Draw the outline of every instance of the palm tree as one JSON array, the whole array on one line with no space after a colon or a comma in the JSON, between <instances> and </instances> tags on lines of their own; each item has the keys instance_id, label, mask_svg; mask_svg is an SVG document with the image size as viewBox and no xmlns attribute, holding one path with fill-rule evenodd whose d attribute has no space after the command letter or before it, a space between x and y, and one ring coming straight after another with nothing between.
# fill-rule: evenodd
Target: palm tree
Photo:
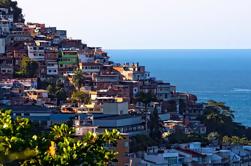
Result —
<instances>
[{"instance_id":1,"label":"palm tree","mask_svg":"<svg viewBox=\"0 0 251 166\"><path fill-rule=\"evenodd\" d=\"M78 69L74 71L74 75L73 76L72 81L76 89L80 90L81 87L83 83L84 79L83 75L82 74L82 70L80 69Z\"/></svg>"},{"instance_id":2,"label":"palm tree","mask_svg":"<svg viewBox=\"0 0 251 166\"><path fill-rule=\"evenodd\" d=\"M148 111L147 108L148 104L149 104L154 101L156 101L156 96L149 92L148 93L142 92L141 92L137 95L136 99L137 101L143 103L144 105L145 122L145 126L146 132L148 128L147 123L147 115Z\"/></svg>"}]
</instances>

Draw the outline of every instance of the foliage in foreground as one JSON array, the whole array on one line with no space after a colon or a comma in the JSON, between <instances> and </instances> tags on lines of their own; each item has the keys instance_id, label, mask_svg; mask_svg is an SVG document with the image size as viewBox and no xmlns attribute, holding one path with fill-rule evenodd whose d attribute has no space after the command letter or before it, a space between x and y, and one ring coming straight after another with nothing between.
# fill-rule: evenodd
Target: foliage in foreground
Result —
<instances>
[{"instance_id":1,"label":"foliage in foreground","mask_svg":"<svg viewBox=\"0 0 251 166\"><path fill-rule=\"evenodd\" d=\"M52 126L49 132L44 132L35 133L29 120L24 118L11 119L11 110L0 110L0 164L7 165L102 165L106 165L115 159L117 152L113 151L110 149L106 148L106 145L116 145L116 140L123 138L117 130L110 131L106 131L102 134L89 133L80 139L74 138L74 129L65 124Z\"/></svg>"}]
</instances>

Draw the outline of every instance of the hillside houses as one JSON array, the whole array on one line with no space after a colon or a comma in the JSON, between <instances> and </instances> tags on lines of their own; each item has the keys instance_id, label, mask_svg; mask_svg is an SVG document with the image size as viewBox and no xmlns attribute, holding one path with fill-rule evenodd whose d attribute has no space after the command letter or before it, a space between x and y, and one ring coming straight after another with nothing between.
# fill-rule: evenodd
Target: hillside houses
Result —
<instances>
[{"instance_id":1,"label":"hillside houses","mask_svg":"<svg viewBox=\"0 0 251 166\"><path fill-rule=\"evenodd\" d=\"M182 95L176 92L176 87L168 83L157 80L150 75L146 68L138 63L132 63L118 64L110 61L106 52L99 47L89 47L80 40L67 38L67 31L63 30L59 30L55 27L48 27L42 23L25 23L14 22L10 19L12 28L4 31L4 35L1 39L0 70L0 81L5 82L8 80L19 80L23 78L29 78L31 79L38 78L38 82L42 82L38 90L33 88L20 91L19 102L12 102L13 97L4 96L1 100L3 104L9 101L15 105L32 104L43 106L54 104L59 108L63 105L71 105L70 97L73 90L75 70L81 70L81 75L80 90L90 94L96 94L89 104L79 104L84 107L77 109L94 110L102 112L103 105L107 105L107 100L121 98L121 102L127 102L127 112L132 112L141 113L143 104L136 100L139 93L150 93L156 97L157 101L150 102L147 107L148 111L150 112L157 108L160 113L174 112L179 113L179 101L182 100L189 102L190 98L181 98ZM64 93L64 100L60 99L60 94L49 91L45 98L30 97L38 93L47 91L48 85L53 83L55 87L58 79L62 83L60 93ZM29 63L32 62L34 66L24 66L24 63ZM3 10L2 15L6 14L9 18L7 10ZM31 75L25 75L24 71L34 73ZM4 85L0 88L7 90Z\"/></svg>"},{"instance_id":2,"label":"hillside houses","mask_svg":"<svg viewBox=\"0 0 251 166\"><path fill-rule=\"evenodd\" d=\"M83 125L81 130L77 131L79 136L87 130L101 132L105 129L116 129L129 137L137 135L148 134L148 129L146 124L151 121L150 114L156 109L166 131L174 132L178 128L186 133L205 133L206 129L204 125L196 121L196 117L202 114L203 105L198 104L196 96L190 94L177 92L176 87L170 83L159 80L151 76L146 67L138 63L131 63L119 64L111 61L107 53L100 47L91 47L84 43L79 39L72 39L67 36L67 31L59 29L56 27L48 27L42 23L31 23L15 22L8 9L0 8L0 101L0 108L12 108L14 117L20 116L29 118L46 128L53 124L71 121L77 114L81 119L85 119L91 116L91 124L95 126L87 128ZM169 155L168 162L179 164L180 152L174 151L170 152L166 151ZM139 97L141 93L152 96L155 99L148 102L144 102ZM144 164L149 162L155 154L145 154ZM161 158L164 155L157 155Z\"/></svg>"}]
</instances>

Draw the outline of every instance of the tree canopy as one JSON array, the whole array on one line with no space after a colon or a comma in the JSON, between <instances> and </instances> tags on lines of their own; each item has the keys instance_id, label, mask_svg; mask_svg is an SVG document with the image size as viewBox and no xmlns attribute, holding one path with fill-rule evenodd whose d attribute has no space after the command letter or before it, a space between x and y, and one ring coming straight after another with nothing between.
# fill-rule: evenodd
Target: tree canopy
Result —
<instances>
[{"instance_id":1,"label":"tree canopy","mask_svg":"<svg viewBox=\"0 0 251 166\"><path fill-rule=\"evenodd\" d=\"M154 101L156 101L156 95L155 97L152 93L148 92L150 93L141 92L136 96L136 100L139 102L142 102L145 106Z\"/></svg>"},{"instance_id":2,"label":"tree canopy","mask_svg":"<svg viewBox=\"0 0 251 166\"><path fill-rule=\"evenodd\" d=\"M107 148L106 145L116 145L116 140L123 138L117 130L108 131L106 129L103 134L88 133L83 138L79 139L75 138L74 133L74 129L65 124L56 125L52 126L49 132L34 131L29 119L21 118L11 119L11 110L0 110L0 164L7 165L72 165L101 165L99 166L107 165L116 158L117 152Z\"/></svg>"},{"instance_id":3,"label":"tree canopy","mask_svg":"<svg viewBox=\"0 0 251 166\"><path fill-rule=\"evenodd\" d=\"M1 0L0 3L0 7L7 8L8 8L10 13L14 15L13 16L14 22L23 22L25 21L22 13L22 9L17 6L18 5L17 1L5 0Z\"/></svg>"},{"instance_id":4,"label":"tree canopy","mask_svg":"<svg viewBox=\"0 0 251 166\"><path fill-rule=\"evenodd\" d=\"M241 131L243 128L244 127L234 121L234 117L233 112L229 107L225 106L225 104L221 102L211 101L209 101L205 107L203 115L201 116L201 120L206 126L209 133L212 132L216 132L220 134L221 136L230 135L242 135Z\"/></svg>"},{"instance_id":5,"label":"tree canopy","mask_svg":"<svg viewBox=\"0 0 251 166\"><path fill-rule=\"evenodd\" d=\"M149 136L154 140L159 143L161 142L162 138L162 124L158 114L158 112L156 108L151 114L150 116L149 127Z\"/></svg>"},{"instance_id":6,"label":"tree canopy","mask_svg":"<svg viewBox=\"0 0 251 166\"><path fill-rule=\"evenodd\" d=\"M91 99L90 100L90 95L82 91L75 91L72 93L71 100L74 102L76 102L80 104L80 103L89 104Z\"/></svg>"},{"instance_id":7,"label":"tree canopy","mask_svg":"<svg viewBox=\"0 0 251 166\"><path fill-rule=\"evenodd\" d=\"M33 61L31 61L29 57L25 56L24 56L21 61L20 66L20 72L19 70L16 74L21 76L24 77L33 77L37 74L38 68L39 66L37 62Z\"/></svg>"},{"instance_id":8,"label":"tree canopy","mask_svg":"<svg viewBox=\"0 0 251 166\"><path fill-rule=\"evenodd\" d=\"M72 80L74 85L76 89L80 90L81 87L83 83L84 79L83 74L82 76L82 71L80 69L76 69L78 70L74 71L74 74Z\"/></svg>"}]
</instances>

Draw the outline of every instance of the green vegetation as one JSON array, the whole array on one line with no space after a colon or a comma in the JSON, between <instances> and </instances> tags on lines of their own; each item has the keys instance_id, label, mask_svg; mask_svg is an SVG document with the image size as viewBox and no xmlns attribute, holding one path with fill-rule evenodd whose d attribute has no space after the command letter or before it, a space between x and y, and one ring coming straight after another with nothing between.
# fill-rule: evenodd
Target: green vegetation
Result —
<instances>
[{"instance_id":1,"label":"green vegetation","mask_svg":"<svg viewBox=\"0 0 251 166\"><path fill-rule=\"evenodd\" d=\"M230 137L228 136L224 136L222 140L222 144L225 145L251 145L251 140L250 142L247 138L243 137L242 138L235 136Z\"/></svg>"},{"instance_id":2,"label":"green vegetation","mask_svg":"<svg viewBox=\"0 0 251 166\"><path fill-rule=\"evenodd\" d=\"M14 18L14 22L23 22L25 21L23 17L22 10L22 9L17 6L17 2L16 1L6 0L0 0L0 7L8 8L11 13L12 13Z\"/></svg>"},{"instance_id":3,"label":"green vegetation","mask_svg":"<svg viewBox=\"0 0 251 166\"><path fill-rule=\"evenodd\" d=\"M39 67L37 62L33 61L31 61L29 57L26 56L22 58L20 65L20 71L17 71L15 74L20 77L22 77L31 78L36 76L38 70L38 66Z\"/></svg>"},{"instance_id":4,"label":"green vegetation","mask_svg":"<svg viewBox=\"0 0 251 166\"><path fill-rule=\"evenodd\" d=\"M150 116L149 129L149 135L155 142L160 143L163 141L162 136L162 124L158 114L158 112L156 108L151 114Z\"/></svg>"},{"instance_id":5,"label":"green vegetation","mask_svg":"<svg viewBox=\"0 0 251 166\"><path fill-rule=\"evenodd\" d=\"M245 127L238 123L234 121L234 117L233 112L230 108L223 103L214 101L211 100L206 103L203 114L199 119L207 128L207 135L195 134L197 133L185 134L183 130L177 129L176 128L176 132L172 134L168 137L169 143L170 144L181 143L185 143L197 141L201 142L205 145L209 144L232 145L250 145L251 143L251 128Z\"/></svg>"},{"instance_id":6,"label":"green vegetation","mask_svg":"<svg viewBox=\"0 0 251 166\"><path fill-rule=\"evenodd\" d=\"M148 128L149 126L149 135L139 135L133 136L131 137L130 146L130 151L133 152L142 151L147 149L147 147L152 146L159 146L162 142L163 144L164 140L162 136L162 131L163 127L160 119L158 113L159 112L155 109L151 114Z\"/></svg>"},{"instance_id":7,"label":"green vegetation","mask_svg":"<svg viewBox=\"0 0 251 166\"><path fill-rule=\"evenodd\" d=\"M234 117L233 112L229 107L225 106L225 104L221 102L211 101L209 101L206 105L203 115L199 119L206 125L208 133L212 132L216 132L222 137L227 135L228 136L235 136L246 137L251 140L250 129L251 128L247 128L238 123L234 121Z\"/></svg>"},{"instance_id":8,"label":"green vegetation","mask_svg":"<svg viewBox=\"0 0 251 166\"><path fill-rule=\"evenodd\" d=\"M28 119L21 118L11 119L11 111L7 110L0 110L0 165L64 165L98 165L103 166L108 164L115 159L117 152L107 148L106 145L116 145L116 140L123 138L117 130L110 131L106 131L102 134L89 133L80 139L74 138L74 129L65 124L57 125L52 126L49 132L45 132L34 130L33 127Z\"/></svg>"},{"instance_id":9,"label":"green vegetation","mask_svg":"<svg viewBox=\"0 0 251 166\"><path fill-rule=\"evenodd\" d=\"M156 97L157 96L155 96L150 92L146 93L144 92L140 92L136 97L136 101L143 103L144 107L144 113L145 123L145 127L146 131L148 129L147 122L147 114L148 112L147 107L150 103L155 101L157 100Z\"/></svg>"},{"instance_id":10,"label":"green vegetation","mask_svg":"<svg viewBox=\"0 0 251 166\"><path fill-rule=\"evenodd\" d=\"M48 91L50 97L52 98L56 98L58 102L58 105L61 101L65 101L67 98L67 93L64 88L64 84L59 80L58 79L55 84L55 81L51 80L52 81L42 83L47 85L47 88L46 88Z\"/></svg>"},{"instance_id":11,"label":"green vegetation","mask_svg":"<svg viewBox=\"0 0 251 166\"><path fill-rule=\"evenodd\" d=\"M189 134L185 134L183 131L177 130L175 133L171 134L168 138L168 143L170 144L183 143L196 142L198 141L203 143L201 144L206 144L208 143L207 138L203 135L198 134L194 133Z\"/></svg>"},{"instance_id":12,"label":"green vegetation","mask_svg":"<svg viewBox=\"0 0 251 166\"><path fill-rule=\"evenodd\" d=\"M74 91L71 97L72 102L76 102L80 105L81 103L88 104L91 102L90 95L82 91Z\"/></svg>"},{"instance_id":13,"label":"green vegetation","mask_svg":"<svg viewBox=\"0 0 251 166\"><path fill-rule=\"evenodd\" d=\"M73 85L74 85L76 89L80 90L81 87L83 83L84 79L83 74L82 76L82 71L79 69L77 69L74 73L72 80L73 81Z\"/></svg>"},{"instance_id":14,"label":"green vegetation","mask_svg":"<svg viewBox=\"0 0 251 166\"><path fill-rule=\"evenodd\" d=\"M143 151L147 149L147 147L152 146L156 146L160 145L149 136L147 135L134 135L136 136L132 136L130 139L130 152L134 152Z\"/></svg>"},{"instance_id":15,"label":"green vegetation","mask_svg":"<svg viewBox=\"0 0 251 166\"><path fill-rule=\"evenodd\" d=\"M136 99L137 97L137 101L143 103L145 108L148 107L146 106L152 102L156 101L156 97L151 93L150 92L146 93L145 92L141 92L137 95Z\"/></svg>"}]
</instances>

